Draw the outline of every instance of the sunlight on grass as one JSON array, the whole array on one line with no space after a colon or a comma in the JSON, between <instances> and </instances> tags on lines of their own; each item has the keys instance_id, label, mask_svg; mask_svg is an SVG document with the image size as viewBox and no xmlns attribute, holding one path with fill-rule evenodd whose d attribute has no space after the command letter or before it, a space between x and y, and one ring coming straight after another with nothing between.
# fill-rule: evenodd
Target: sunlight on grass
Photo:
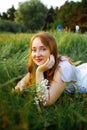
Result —
<instances>
[{"instance_id":1,"label":"sunlight on grass","mask_svg":"<svg viewBox=\"0 0 87 130\"><path fill-rule=\"evenodd\" d=\"M0 129L3 130L7 129L7 130L11 129L12 130L60 130L69 130L73 129L80 130L87 130L87 95L77 95L79 94L72 95L66 94L62 94L59 100L53 105L49 107L36 106L34 103L35 91L35 85L31 87L26 89L23 93L17 93L13 94L12 92L12 88L14 88L16 84L27 72L27 67L29 55L29 41L33 34L24 34L20 33L16 34L6 33L0 33ZM55 32L50 32L56 39L59 51L59 53L63 55L67 55L73 58L74 61L80 60L83 62L87 62L87 57L86 59L87 51L87 34L79 34L68 32L67 33L63 32L59 32L53 31Z\"/></svg>"}]
</instances>

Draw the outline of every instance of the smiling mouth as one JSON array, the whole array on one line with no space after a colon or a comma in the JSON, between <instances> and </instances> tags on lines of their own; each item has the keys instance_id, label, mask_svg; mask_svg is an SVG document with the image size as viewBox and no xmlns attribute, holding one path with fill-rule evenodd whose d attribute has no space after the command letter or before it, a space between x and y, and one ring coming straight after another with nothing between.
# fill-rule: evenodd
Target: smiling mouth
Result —
<instances>
[{"instance_id":1,"label":"smiling mouth","mask_svg":"<svg viewBox=\"0 0 87 130\"><path fill-rule=\"evenodd\" d=\"M39 62L40 62L44 59L36 59L38 63Z\"/></svg>"}]
</instances>

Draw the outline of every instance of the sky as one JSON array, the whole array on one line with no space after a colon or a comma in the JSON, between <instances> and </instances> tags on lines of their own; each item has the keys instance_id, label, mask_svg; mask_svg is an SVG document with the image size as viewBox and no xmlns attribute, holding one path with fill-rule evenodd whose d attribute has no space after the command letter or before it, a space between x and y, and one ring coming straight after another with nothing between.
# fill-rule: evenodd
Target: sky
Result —
<instances>
[{"instance_id":1,"label":"sky","mask_svg":"<svg viewBox=\"0 0 87 130\"><path fill-rule=\"evenodd\" d=\"M19 2L24 2L28 0L0 0L0 13L5 12L7 12L8 9L12 7L13 4L16 10L17 9L19 5ZM66 0L41 0L42 3L48 7L48 8L52 6L55 7L57 7L55 6L59 7L65 3L65 1L68 1ZM78 1L82 1L80 0L68 0L69 2L72 1L77 2Z\"/></svg>"}]
</instances>

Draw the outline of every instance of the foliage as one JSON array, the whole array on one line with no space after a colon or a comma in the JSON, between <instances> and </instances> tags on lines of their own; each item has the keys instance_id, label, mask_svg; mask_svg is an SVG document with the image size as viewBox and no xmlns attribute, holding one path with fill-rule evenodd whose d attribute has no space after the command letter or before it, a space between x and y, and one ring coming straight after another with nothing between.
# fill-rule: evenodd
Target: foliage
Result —
<instances>
[{"instance_id":1,"label":"foliage","mask_svg":"<svg viewBox=\"0 0 87 130\"><path fill-rule=\"evenodd\" d=\"M8 18L8 20L14 21L14 17L15 18L14 14L16 10L13 5L12 7L7 10Z\"/></svg>"},{"instance_id":2,"label":"foliage","mask_svg":"<svg viewBox=\"0 0 87 130\"><path fill-rule=\"evenodd\" d=\"M39 0L35 1L37 0L29 0L31 1L27 1L23 3L21 3L18 9L15 13L15 19L16 21L22 23L20 24L24 24L29 30L38 30L42 29L45 23L45 21L47 14L47 8L43 5L45 4L42 4Z\"/></svg>"},{"instance_id":3,"label":"foliage","mask_svg":"<svg viewBox=\"0 0 87 130\"><path fill-rule=\"evenodd\" d=\"M66 129L68 130L76 128L74 129L78 130L86 130L87 126L87 112L86 114L87 108L86 104L87 100L87 97L82 96L77 94L73 96L74 95L68 95L64 94L60 96L62 97L53 105L49 107L43 108L45 107L35 105L33 100L35 92L34 86L26 90L21 94L17 93L12 94L11 91L10 86L9 88L5 87L0 87L0 105L1 103L0 112L1 110L0 117L0 129L4 130L5 129L9 130L10 129L15 130L13 129L20 130L18 129L28 130L42 130L46 129L47 130L52 130L54 127L54 130L62 130Z\"/></svg>"},{"instance_id":4,"label":"foliage","mask_svg":"<svg viewBox=\"0 0 87 130\"><path fill-rule=\"evenodd\" d=\"M60 7L60 9L58 9L56 13L57 13L56 18L53 25L55 28L55 24L56 26L57 27L58 24L61 24L63 27L64 28L67 26L70 30L75 31L75 26L78 25L80 26L80 30L81 32L85 32L87 29L87 19L86 21L87 17L87 6L86 8L87 1L85 0L85 3L84 1L80 2L75 2L71 1L71 2L66 1L65 4ZM56 24L57 23L57 25Z\"/></svg>"},{"instance_id":5,"label":"foliage","mask_svg":"<svg viewBox=\"0 0 87 130\"><path fill-rule=\"evenodd\" d=\"M87 50L85 49L87 46L87 39L86 41L87 37L87 35L85 32L84 34L78 33L66 32L65 30L65 34L62 30L61 32L54 32L54 36L56 37L56 40L58 44L59 53L63 55L67 55L71 57L73 60L78 61L76 60L81 60L83 62L87 62L86 53L87 55Z\"/></svg>"},{"instance_id":6,"label":"foliage","mask_svg":"<svg viewBox=\"0 0 87 130\"><path fill-rule=\"evenodd\" d=\"M21 32L25 32L27 30L25 26L21 24L9 21L4 20L0 20L0 32L3 32L1 31L6 32L14 32L12 33Z\"/></svg>"},{"instance_id":7,"label":"foliage","mask_svg":"<svg viewBox=\"0 0 87 130\"><path fill-rule=\"evenodd\" d=\"M80 32L84 33L85 32L87 31L87 9L86 4L87 6L87 0L81 0L81 2L66 1L59 9L56 4L56 8L53 8L52 6L49 8L48 8L39 0L27 0L26 2L20 3L19 2L19 6L17 10L13 6L6 11L8 12L2 12L4 13L0 14L0 20L5 20L16 21L23 25L27 27L28 31L34 31L32 32L43 29L44 30L52 29L56 29L58 24L62 26L64 30L65 29L67 28L67 29L75 32L75 26L78 25L80 26Z\"/></svg>"},{"instance_id":8,"label":"foliage","mask_svg":"<svg viewBox=\"0 0 87 130\"><path fill-rule=\"evenodd\" d=\"M12 4L12 7L7 10L7 12L3 12L2 15L0 15L1 20L7 20L14 21L15 16L14 15L14 14L16 10Z\"/></svg>"},{"instance_id":9,"label":"foliage","mask_svg":"<svg viewBox=\"0 0 87 130\"><path fill-rule=\"evenodd\" d=\"M61 96L54 105L47 107L38 106L34 104L34 98L36 94L35 85L29 88L26 88L23 93L12 93L12 89L16 84L27 72L28 55L29 49L29 43L30 39L33 34L22 34L0 33L0 129L3 130L10 130L8 129L15 130L54 130L69 130L73 129L80 130L86 130L87 128L87 95L80 95L76 93L76 94L72 95L63 93ZM65 54L71 56L75 61L78 60L82 60L83 62L87 62L87 60L86 56L87 52L85 48L87 47L87 41L86 43L87 35L87 34L81 34L66 32L57 32L53 31L55 32L49 32L56 38L57 44L58 42L59 53L65 55Z\"/></svg>"},{"instance_id":10,"label":"foliage","mask_svg":"<svg viewBox=\"0 0 87 130\"><path fill-rule=\"evenodd\" d=\"M52 28L51 24L54 23L56 15L56 12L54 8L52 7L51 6L48 10L46 19L45 20L45 24L43 28L44 30Z\"/></svg>"}]
</instances>

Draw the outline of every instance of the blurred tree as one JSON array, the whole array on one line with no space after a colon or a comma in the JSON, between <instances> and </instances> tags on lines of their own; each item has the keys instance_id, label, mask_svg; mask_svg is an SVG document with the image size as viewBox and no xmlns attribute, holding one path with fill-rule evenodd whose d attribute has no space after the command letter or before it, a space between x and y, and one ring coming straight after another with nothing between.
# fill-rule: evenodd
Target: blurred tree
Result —
<instances>
[{"instance_id":1,"label":"blurred tree","mask_svg":"<svg viewBox=\"0 0 87 130\"><path fill-rule=\"evenodd\" d=\"M81 0L81 2L76 2L70 1L70 2L67 0L60 8L56 7L55 9L52 7L49 8L49 9L39 0L27 0L27 1L22 3L21 1L19 4L19 6L17 10L15 10L14 6L8 9L6 13L4 11L1 15L0 13L0 20L9 20L18 22L18 23L23 25L27 27L29 31L30 29L31 31L35 30L39 30L44 29L44 30L49 29L53 29L57 28L58 23L59 24L64 28L68 27L71 31L75 31L75 26L77 25L81 26L80 27L81 32L87 31L87 0Z\"/></svg>"},{"instance_id":2,"label":"blurred tree","mask_svg":"<svg viewBox=\"0 0 87 130\"><path fill-rule=\"evenodd\" d=\"M1 12L0 14L0 21L1 19Z\"/></svg>"},{"instance_id":3,"label":"blurred tree","mask_svg":"<svg viewBox=\"0 0 87 130\"><path fill-rule=\"evenodd\" d=\"M71 31L75 31L75 26L78 25L80 26L81 31L83 31L83 32L87 30L87 0L82 0L82 2L75 2L71 1L71 2L66 1L65 4L60 7L60 9L58 9L56 15L57 13L56 18L54 22L54 25L58 26L56 25L59 24L60 24L64 27L62 28L68 27Z\"/></svg>"},{"instance_id":4,"label":"blurred tree","mask_svg":"<svg viewBox=\"0 0 87 130\"><path fill-rule=\"evenodd\" d=\"M3 12L1 16L1 19L4 20L8 20L8 16L7 13Z\"/></svg>"},{"instance_id":5,"label":"blurred tree","mask_svg":"<svg viewBox=\"0 0 87 130\"><path fill-rule=\"evenodd\" d=\"M42 3L38 0L29 0L31 1L27 1L23 3L20 3L18 10L15 12L15 21L20 23L24 25L29 29L27 30L39 30L43 28L45 24L45 20L47 16L47 7Z\"/></svg>"},{"instance_id":6,"label":"blurred tree","mask_svg":"<svg viewBox=\"0 0 87 130\"><path fill-rule=\"evenodd\" d=\"M69 6L69 2L67 0L64 5L63 5L58 9L56 9L56 13L55 26L57 27L58 24L63 26L63 27L67 25L67 23L66 18L69 13L70 13L71 7Z\"/></svg>"},{"instance_id":7,"label":"blurred tree","mask_svg":"<svg viewBox=\"0 0 87 130\"><path fill-rule=\"evenodd\" d=\"M14 14L16 10L12 4L12 7L7 10L7 15L9 20L14 21L15 16L14 15Z\"/></svg>"},{"instance_id":8,"label":"blurred tree","mask_svg":"<svg viewBox=\"0 0 87 130\"><path fill-rule=\"evenodd\" d=\"M80 0L82 1L82 5L83 3L86 7L87 5L87 0Z\"/></svg>"},{"instance_id":9,"label":"blurred tree","mask_svg":"<svg viewBox=\"0 0 87 130\"><path fill-rule=\"evenodd\" d=\"M83 32L87 31L87 0L82 0L80 7L80 10L78 22L80 26L81 30L81 32Z\"/></svg>"},{"instance_id":10,"label":"blurred tree","mask_svg":"<svg viewBox=\"0 0 87 130\"><path fill-rule=\"evenodd\" d=\"M54 22L56 14L55 9L51 6L48 10L47 16L45 22L46 20L44 28L46 31L46 29L50 29L51 28L51 24Z\"/></svg>"},{"instance_id":11,"label":"blurred tree","mask_svg":"<svg viewBox=\"0 0 87 130\"><path fill-rule=\"evenodd\" d=\"M65 17L64 15L65 22L66 20L65 26L67 26L71 29L69 30L75 31L75 27L78 23L78 20L77 20L79 16L79 12L78 8L80 3L79 2L75 3L76 2L71 1L68 5L69 10L68 13L66 13Z\"/></svg>"}]
</instances>

